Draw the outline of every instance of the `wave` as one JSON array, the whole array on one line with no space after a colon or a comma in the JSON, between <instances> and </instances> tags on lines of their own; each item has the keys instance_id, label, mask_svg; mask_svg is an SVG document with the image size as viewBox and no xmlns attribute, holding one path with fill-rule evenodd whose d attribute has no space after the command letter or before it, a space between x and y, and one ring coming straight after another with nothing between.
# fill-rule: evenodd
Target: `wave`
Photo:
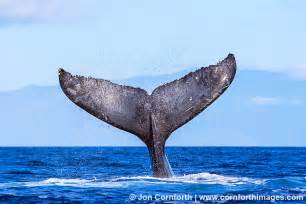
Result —
<instances>
[{"instance_id":1,"label":"wave","mask_svg":"<svg viewBox=\"0 0 306 204\"><path fill-rule=\"evenodd\" d=\"M59 186L82 187L89 187L112 188L122 188L127 187L133 185L161 185L165 184L169 185L184 184L200 184L215 185L213 184L222 185L226 185L233 186L247 184L259 185L264 184L266 180L262 179L254 179L245 177L241 177L227 176L204 172L202 173L185 175L181 176L176 176L169 178L157 178L149 176L140 176L124 177L120 177L105 179L100 179L92 178L94 179L72 178L50 178L40 181L20 182L12 183L8 186L16 186L16 185L29 187L52 186ZM0 185L0 186L4 187L6 185Z\"/></svg>"},{"instance_id":2,"label":"wave","mask_svg":"<svg viewBox=\"0 0 306 204\"><path fill-rule=\"evenodd\" d=\"M255 179L244 177L222 176L224 175L213 174L206 172L201 173L185 175L181 176L176 176L169 178L158 178L147 176L126 177L122 177L117 179L113 179L113 181L130 180L139 180L153 182L157 182L176 183L183 183L204 184L210 184L231 185L252 184L258 184L256 185L264 184L266 180L264 179Z\"/></svg>"},{"instance_id":3,"label":"wave","mask_svg":"<svg viewBox=\"0 0 306 204\"><path fill-rule=\"evenodd\" d=\"M44 162L39 160L30 160L29 162L28 160L28 165L31 166L43 166L48 165Z\"/></svg>"},{"instance_id":4,"label":"wave","mask_svg":"<svg viewBox=\"0 0 306 204\"><path fill-rule=\"evenodd\" d=\"M173 177L174 182L175 181L184 182L197 183L212 184L231 185L250 184L258 184L256 185L264 184L266 180L264 179L255 179L244 177L225 176L221 175L208 173L204 172L205 173L202 173L186 175L179 177Z\"/></svg>"},{"instance_id":5,"label":"wave","mask_svg":"<svg viewBox=\"0 0 306 204\"><path fill-rule=\"evenodd\" d=\"M306 188L300 187L297 187L293 188L282 188L273 190L273 192L282 193L286 193L301 194L306 195Z\"/></svg>"},{"instance_id":6,"label":"wave","mask_svg":"<svg viewBox=\"0 0 306 204\"><path fill-rule=\"evenodd\" d=\"M35 174L33 172L25 170L17 170L15 171L11 171L2 173L2 174L6 174L19 175L25 174L26 175L31 174Z\"/></svg>"}]
</instances>

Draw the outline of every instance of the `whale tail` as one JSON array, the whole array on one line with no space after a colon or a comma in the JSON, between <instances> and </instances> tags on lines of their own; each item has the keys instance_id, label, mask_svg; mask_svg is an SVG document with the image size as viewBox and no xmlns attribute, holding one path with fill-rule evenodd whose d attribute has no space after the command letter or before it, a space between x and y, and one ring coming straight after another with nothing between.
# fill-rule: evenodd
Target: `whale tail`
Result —
<instances>
[{"instance_id":1,"label":"whale tail","mask_svg":"<svg viewBox=\"0 0 306 204\"><path fill-rule=\"evenodd\" d=\"M165 143L171 133L192 119L207 107L221 95L231 83L235 75L236 69L235 55L229 54L225 59L217 64L201 68L188 74L180 79L165 84L158 87L149 95L145 90L128 86L119 85L107 80L80 76L74 76L62 69L59 70L59 79L61 87L63 91L71 101L89 113L105 122L135 135L147 145L150 154L153 172L153 175L157 177L168 177L172 175L172 171L165 154Z\"/></svg>"}]
</instances>

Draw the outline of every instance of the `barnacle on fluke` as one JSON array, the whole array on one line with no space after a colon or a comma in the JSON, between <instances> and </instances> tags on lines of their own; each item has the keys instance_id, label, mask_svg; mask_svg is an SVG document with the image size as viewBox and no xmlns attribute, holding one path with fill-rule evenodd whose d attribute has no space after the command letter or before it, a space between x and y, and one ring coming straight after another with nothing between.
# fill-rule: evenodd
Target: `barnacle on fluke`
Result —
<instances>
[{"instance_id":1,"label":"barnacle on fluke","mask_svg":"<svg viewBox=\"0 0 306 204\"><path fill-rule=\"evenodd\" d=\"M171 133L189 121L202 111L221 95L231 83L235 75L236 69L236 62L233 54L229 54L225 59L217 64L201 68L188 74L180 79L167 83L156 88L150 95L144 89L119 85L107 80L80 76L74 76L62 69L59 70L59 77L61 88L71 101L91 114L100 119L116 127L134 134L147 145L151 158L153 173L154 177L169 177L173 174L165 153L165 143Z\"/></svg>"}]
</instances>

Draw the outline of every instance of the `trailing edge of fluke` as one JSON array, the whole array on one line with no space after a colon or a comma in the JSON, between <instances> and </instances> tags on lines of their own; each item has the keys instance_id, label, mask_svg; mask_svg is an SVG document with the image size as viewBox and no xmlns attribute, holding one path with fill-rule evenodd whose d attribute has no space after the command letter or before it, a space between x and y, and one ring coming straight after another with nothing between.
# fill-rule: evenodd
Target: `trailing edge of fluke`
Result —
<instances>
[{"instance_id":1,"label":"trailing edge of fluke","mask_svg":"<svg viewBox=\"0 0 306 204\"><path fill-rule=\"evenodd\" d=\"M224 60L215 65L211 65L207 67L203 67L181 78L162 85L158 87L149 95L144 89L127 86L119 85L107 80L73 75L63 69L59 69L59 79L62 90L71 101L89 113L103 121L135 135L147 145L150 155L153 172L153 176L158 177L169 177L173 175L170 165L165 154L165 143L171 133L192 119L218 98L227 88L233 80L236 72L236 62L233 54L229 54Z\"/></svg>"}]
</instances>

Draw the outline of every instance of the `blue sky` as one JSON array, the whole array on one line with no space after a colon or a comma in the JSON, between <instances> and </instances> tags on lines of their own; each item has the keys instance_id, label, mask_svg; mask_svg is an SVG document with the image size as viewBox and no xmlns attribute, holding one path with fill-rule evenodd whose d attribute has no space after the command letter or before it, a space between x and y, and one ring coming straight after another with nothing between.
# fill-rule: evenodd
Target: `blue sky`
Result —
<instances>
[{"instance_id":1,"label":"blue sky","mask_svg":"<svg viewBox=\"0 0 306 204\"><path fill-rule=\"evenodd\" d=\"M179 129L168 144L185 144L186 131L194 133L190 145L194 145L199 138L196 132L203 131L211 135L201 139L200 145L274 145L284 145L288 144L292 146L306 145L304 136L305 129L302 123L305 114L306 54L306 0L287 0L222 1L218 0L210 1L178 1L142 1L62 0L0 0L0 92L11 92L31 85L48 86L58 86L57 68L63 67L73 73L126 82L131 77L138 87L145 83L142 76L154 76L154 81L158 80L160 75L180 73L189 70L215 63L225 57L230 52L235 54L239 70L239 74L233 87L225 98L217 101L208 112L193 120L192 124L187 124L185 129ZM13 124L16 120L12 115L10 119L2 120L3 128L14 126L20 127L20 133L29 130L29 138L23 138L25 142L20 144L67 145L71 140L60 143L61 136L52 140L53 133L39 143L37 138L49 128L50 121L41 116L37 117L37 122L43 122L46 129L29 128L32 122L28 121L27 126L22 125L25 118L19 120L20 124ZM79 135L80 139L87 132L93 132L92 144L104 145L96 136L101 130L97 120L97 127L85 124ZM231 104L231 127L218 124L218 114L226 124L228 104ZM126 136L122 144L132 145L130 135ZM16 137L2 144L16 145ZM18 115L25 111L23 104L14 113ZM123 139L121 134L108 144L113 144ZM31 98L17 95L19 100L30 100ZM17 106L4 96L5 103ZM43 112L49 109L40 103L39 108L44 107ZM84 138L73 145L83 144ZM31 102L32 113L37 110ZM265 137L270 135L269 141L265 144ZM258 129L259 135L253 132L254 127ZM76 128L72 125L70 130L76 132ZM242 141L233 143L231 138ZM56 118L59 114L53 113L52 118ZM11 133L11 128L7 128L7 134ZM6 112L8 118L12 113ZM37 134L36 140L33 133ZM11 121L10 126L7 121Z\"/></svg>"},{"instance_id":2,"label":"blue sky","mask_svg":"<svg viewBox=\"0 0 306 204\"><path fill-rule=\"evenodd\" d=\"M253 69L284 73L294 79L302 80L306 79L306 1L281 1L202 1L136 1L64 0L1 0L0 5L0 45L1 66L0 91L17 89L31 84L44 85L57 85L56 69L62 66L75 73L91 75L112 79L121 79L135 76L171 73L192 67L198 67L214 63L224 57L230 52L235 54L240 69Z\"/></svg>"}]
</instances>

